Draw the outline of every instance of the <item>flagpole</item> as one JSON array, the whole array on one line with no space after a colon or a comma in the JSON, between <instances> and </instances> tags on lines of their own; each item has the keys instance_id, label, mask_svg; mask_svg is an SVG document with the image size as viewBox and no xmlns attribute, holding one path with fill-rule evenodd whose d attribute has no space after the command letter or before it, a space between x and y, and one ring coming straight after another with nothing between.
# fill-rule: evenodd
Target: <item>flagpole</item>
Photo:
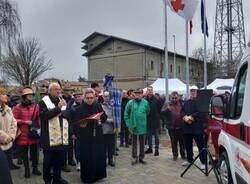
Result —
<instances>
[{"instance_id":1,"label":"flagpole","mask_svg":"<svg viewBox=\"0 0 250 184\"><path fill-rule=\"evenodd\" d=\"M186 28L186 93L188 99L189 97L189 82L190 84L189 77L189 47L188 32L188 20L186 20L186 26L185 24Z\"/></svg>"},{"instance_id":2,"label":"flagpole","mask_svg":"<svg viewBox=\"0 0 250 184\"><path fill-rule=\"evenodd\" d=\"M168 38L167 23L167 4L166 0L162 0L164 1L164 14L165 30L165 45L164 52L165 58L164 67L165 83L165 94L166 96L165 103L168 103L169 101L168 86Z\"/></svg>"},{"instance_id":3,"label":"flagpole","mask_svg":"<svg viewBox=\"0 0 250 184\"><path fill-rule=\"evenodd\" d=\"M207 34L206 25L206 4L205 0L203 0L203 13L204 11L203 16L203 28L204 32L203 30L204 34L203 32L204 40L204 89L207 89L207 59L206 44L206 38Z\"/></svg>"}]
</instances>

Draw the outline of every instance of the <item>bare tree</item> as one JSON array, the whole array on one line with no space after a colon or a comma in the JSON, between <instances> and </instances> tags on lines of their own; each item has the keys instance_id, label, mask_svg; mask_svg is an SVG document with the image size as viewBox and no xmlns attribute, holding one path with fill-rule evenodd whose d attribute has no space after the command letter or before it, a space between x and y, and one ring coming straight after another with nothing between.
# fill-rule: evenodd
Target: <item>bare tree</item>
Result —
<instances>
[{"instance_id":1,"label":"bare tree","mask_svg":"<svg viewBox=\"0 0 250 184\"><path fill-rule=\"evenodd\" d=\"M192 57L199 60L203 61L204 59L204 49L201 47L194 49L192 53ZM208 62L211 61L212 57L212 51L213 50L209 49L207 51L207 60Z\"/></svg>"},{"instance_id":2,"label":"bare tree","mask_svg":"<svg viewBox=\"0 0 250 184\"><path fill-rule=\"evenodd\" d=\"M2 62L1 60L1 65L3 72L9 79L14 81L18 83L23 86L27 85L31 85L35 80L45 72L52 69L52 65L51 60L46 57L44 53L42 53L40 45L36 39L34 38L30 38L32 39L18 39L16 43L12 46L14 47L9 47L7 55L3 57Z\"/></svg>"},{"instance_id":3,"label":"bare tree","mask_svg":"<svg viewBox=\"0 0 250 184\"><path fill-rule=\"evenodd\" d=\"M19 15L15 6L8 1L10 0L0 0L0 58L1 56L1 49L4 44L6 45L10 44L11 41L16 39L19 35L19 30L21 26L21 22L19 16Z\"/></svg>"}]
</instances>

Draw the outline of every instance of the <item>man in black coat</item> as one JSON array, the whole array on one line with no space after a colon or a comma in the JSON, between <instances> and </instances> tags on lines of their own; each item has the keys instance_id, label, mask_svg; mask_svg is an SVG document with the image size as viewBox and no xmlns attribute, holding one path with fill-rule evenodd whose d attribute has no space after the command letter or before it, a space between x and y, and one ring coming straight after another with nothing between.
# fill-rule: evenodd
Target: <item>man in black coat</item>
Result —
<instances>
[{"instance_id":1,"label":"man in black coat","mask_svg":"<svg viewBox=\"0 0 250 184\"><path fill-rule=\"evenodd\" d=\"M185 162L181 165L185 166L189 165L193 160L193 141L194 139L199 150L199 152L201 152L205 145L204 136L204 114L198 111L197 106L197 93L198 87L194 86L191 86L190 89L191 94L191 98L189 100L185 101L181 111L181 116L184 122L183 125L183 131L187 156L187 162ZM199 157L201 162L201 164L200 168L203 169L205 168L205 161L206 153L202 152Z\"/></svg>"},{"instance_id":2,"label":"man in black coat","mask_svg":"<svg viewBox=\"0 0 250 184\"><path fill-rule=\"evenodd\" d=\"M41 127L41 138L40 140L41 148L43 148L44 157L43 164L43 178L46 184L51 184L51 182L54 184L67 184L68 182L61 177L61 170L65 160L66 148L69 144L68 137L68 130L69 126L66 118L67 114L65 112L66 107L66 103L63 99L59 98L61 91L61 86L57 83L51 83L49 86L48 95L41 100L39 104L40 109ZM53 167L53 179L50 172Z\"/></svg>"},{"instance_id":3,"label":"man in black coat","mask_svg":"<svg viewBox=\"0 0 250 184\"><path fill-rule=\"evenodd\" d=\"M108 116L104 112L101 105L95 102L96 98L93 90L89 89L84 92L84 101L76 110L74 114L74 122L78 123L80 126L79 130L80 152L81 176L82 182L87 183L92 183L107 177L106 176L106 160L104 144L104 139L103 134L102 123L106 122ZM100 120L88 119L91 116L96 114L102 112L104 113L100 116Z\"/></svg>"},{"instance_id":4,"label":"man in black coat","mask_svg":"<svg viewBox=\"0 0 250 184\"><path fill-rule=\"evenodd\" d=\"M121 115L121 125L120 140L120 147L123 147L124 145L124 138L125 140L125 146L128 147L129 147L129 131L127 126L126 125L124 118L124 113L127 102L129 101L127 91L125 90L123 90L122 102Z\"/></svg>"},{"instance_id":5,"label":"man in black coat","mask_svg":"<svg viewBox=\"0 0 250 184\"><path fill-rule=\"evenodd\" d=\"M154 156L158 156L159 154L160 133L160 118L161 106L162 108L161 102L157 99L153 93L153 87L151 86L150 85L147 89L147 95L146 100L148 101L150 108L150 112L147 118L147 139L149 148L147 149L145 153L151 153L153 152L152 147L152 135L154 135L155 139L155 151Z\"/></svg>"},{"instance_id":6,"label":"man in black coat","mask_svg":"<svg viewBox=\"0 0 250 184\"><path fill-rule=\"evenodd\" d=\"M181 113L182 105L183 105L180 99L178 92L175 91L171 93L171 102L165 105L164 106L161 112L161 114L164 118L166 122L166 126L168 130L169 135L170 135L172 151L173 155L173 160L176 161L178 157L178 143L180 149L179 149L182 159L185 159L185 147L182 130L183 124L183 122L181 118Z\"/></svg>"}]
</instances>

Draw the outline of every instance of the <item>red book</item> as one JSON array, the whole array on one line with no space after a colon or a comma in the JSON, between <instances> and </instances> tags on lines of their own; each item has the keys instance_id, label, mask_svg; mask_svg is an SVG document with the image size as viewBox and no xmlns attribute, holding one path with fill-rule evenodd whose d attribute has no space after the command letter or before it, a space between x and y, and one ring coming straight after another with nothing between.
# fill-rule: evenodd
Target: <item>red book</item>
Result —
<instances>
[{"instance_id":1,"label":"red book","mask_svg":"<svg viewBox=\"0 0 250 184\"><path fill-rule=\"evenodd\" d=\"M96 121L100 120L101 116L104 112L99 112L101 113L94 114L84 119L87 120L98 120Z\"/></svg>"},{"instance_id":2,"label":"red book","mask_svg":"<svg viewBox=\"0 0 250 184\"><path fill-rule=\"evenodd\" d=\"M86 118L79 120L79 123L81 123L85 122L89 120L94 120L99 121L101 117L101 115L105 112L99 112L101 113L94 114Z\"/></svg>"}]
</instances>

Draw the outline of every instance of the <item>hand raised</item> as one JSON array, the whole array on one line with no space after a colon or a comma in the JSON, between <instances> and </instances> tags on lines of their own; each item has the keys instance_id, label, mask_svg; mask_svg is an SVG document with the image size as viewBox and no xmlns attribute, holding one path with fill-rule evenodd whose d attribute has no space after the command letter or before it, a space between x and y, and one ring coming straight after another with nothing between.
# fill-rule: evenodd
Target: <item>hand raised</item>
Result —
<instances>
[{"instance_id":1,"label":"hand raised","mask_svg":"<svg viewBox=\"0 0 250 184\"><path fill-rule=\"evenodd\" d=\"M66 102L65 101L60 99L59 104L58 102L58 107L61 108L66 105Z\"/></svg>"}]
</instances>

